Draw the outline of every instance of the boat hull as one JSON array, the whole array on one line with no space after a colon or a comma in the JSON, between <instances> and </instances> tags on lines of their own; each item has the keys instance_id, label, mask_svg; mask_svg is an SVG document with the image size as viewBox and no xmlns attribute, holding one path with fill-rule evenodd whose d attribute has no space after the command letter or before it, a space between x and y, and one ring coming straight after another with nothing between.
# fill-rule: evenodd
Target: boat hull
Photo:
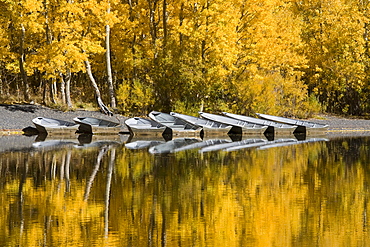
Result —
<instances>
[{"instance_id":1,"label":"boat hull","mask_svg":"<svg viewBox=\"0 0 370 247\"><path fill-rule=\"evenodd\" d=\"M304 133L307 135L320 135L325 134L328 129L329 126L327 125L306 121L287 118L270 115L264 114L256 113L258 116L264 119L281 123L288 124L293 124L297 126L299 126L298 127L294 133Z\"/></svg>"},{"instance_id":2,"label":"boat hull","mask_svg":"<svg viewBox=\"0 0 370 247\"><path fill-rule=\"evenodd\" d=\"M109 127L97 126L93 126L88 124L80 123L79 129L78 127L79 132L89 134L118 134L121 132L121 128L120 126L116 127Z\"/></svg>"},{"instance_id":3,"label":"boat hull","mask_svg":"<svg viewBox=\"0 0 370 247\"><path fill-rule=\"evenodd\" d=\"M177 113L171 112L170 114L175 117L179 118L189 123L204 129L203 130L204 137L218 136L227 135L229 134L233 127L233 126L225 124L220 123L213 121L192 116Z\"/></svg>"},{"instance_id":4,"label":"boat hull","mask_svg":"<svg viewBox=\"0 0 370 247\"><path fill-rule=\"evenodd\" d=\"M162 136L166 129L166 127L158 128L153 128L155 127L149 128L144 128L132 127L128 126L128 128L130 132L133 136L139 136L143 135L154 136Z\"/></svg>"},{"instance_id":5,"label":"boat hull","mask_svg":"<svg viewBox=\"0 0 370 247\"><path fill-rule=\"evenodd\" d=\"M228 135L233 127L234 126L227 126L229 127L221 128L213 128L203 127L204 135L206 137L217 136L221 136Z\"/></svg>"},{"instance_id":6,"label":"boat hull","mask_svg":"<svg viewBox=\"0 0 370 247\"><path fill-rule=\"evenodd\" d=\"M223 116L201 112L199 113L203 118L222 123L234 126L233 130L234 134L240 134L244 135L249 136L263 135L266 131L268 128L268 126L261 125L257 124L252 124L244 121L238 120Z\"/></svg>"},{"instance_id":7,"label":"boat hull","mask_svg":"<svg viewBox=\"0 0 370 247\"><path fill-rule=\"evenodd\" d=\"M295 130L298 128L294 125L278 123L267 120L265 120L249 117L241 115L223 112L225 116L244 121L252 123L265 125L269 126L266 132L272 134L276 136L286 136L293 135Z\"/></svg>"},{"instance_id":8,"label":"boat hull","mask_svg":"<svg viewBox=\"0 0 370 247\"><path fill-rule=\"evenodd\" d=\"M78 130L79 126L80 125L69 122L61 120L48 118L38 117L32 120L39 134L74 134Z\"/></svg>"},{"instance_id":9,"label":"boat hull","mask_svg":"<svg viewBox=\"0 0 370 247\"><path fill-rule=\"evenodd\" d=\"M202 128L189 123L179 118L170 115L170 114L159 112L153 111L149 113L149 116L152 120L157 122L171 129L172 131L172 136L175 137L201 137L205 134Z\"/></svg>"},{"instance_id":10,"label":"boat hull","mask_svg":"<svg viewBox=\"0 0 370 247\"><path fill-rule=\"evenodd\" d=\"M129 130L131 135L136 136L161 136L165 134L172 134L172 130L167 127L150 119L147 119L135 117L126 120L125 123Z\"/></svg>"},{"instance_id":11,"label":"boat hull","mask_svg":"<svg viewBox=\"0 0 370 247\"><path fill-rule=\"evenodd\" d=\"M73 119L79 126L78 131L82 133L91 134L118 134L122 131L122 126L118 123L112 122L107 120L94 118L90 117L77 117Z\"/></svg>"},{"instance_id":12,"label":"boat hull","mask_svg":"<svg viewBox=\"0 0 370 247\"><path fill-rule=\"evenodd\" d=\"M171 128L172 132L172 136L175 137L199 137L204 135L204 132L202 128L199 128L194 130L190 129L185 129L173 127Z\"/></svg>"},{"instance_id":13,"label":"boat hull","mask_svg":"<svg viewBox=\"0 0 370 247\"><path fill-rule=\"evenodd\" d=\"M241 134L247 136L253 136L260 135L264 135L268 126L263 127L265 128L254 128L238 127L235 128L241 128Z\"/></svg>"}]
</instances>

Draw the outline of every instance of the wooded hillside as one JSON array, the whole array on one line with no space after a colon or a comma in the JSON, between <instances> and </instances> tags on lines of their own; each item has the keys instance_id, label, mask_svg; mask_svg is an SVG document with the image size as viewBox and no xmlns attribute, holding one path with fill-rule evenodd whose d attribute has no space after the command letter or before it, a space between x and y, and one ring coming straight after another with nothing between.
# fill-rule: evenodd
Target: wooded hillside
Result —
<instances>
[{"instance_id":1,"label":"wooded hillside","mask_svg":"<svg viewBox=\"0 0 370 247\"><path fill-rule=\"evenodd\" d=\"M97 102L109 113L103 102L111 109L116 109L125 114L146 114L149 110L175 111L193 114L199 111L232 111L242 114L257 112L302 117L319 110L335 113L362 115L369 112L370 73L369 68L369 1L349 0L231 0L227 1L215 0L62 0L0 0L0 101L5 102L34 102L42 104L53 104L72 107L85 102Z\"/></svg>"}]
</instances>

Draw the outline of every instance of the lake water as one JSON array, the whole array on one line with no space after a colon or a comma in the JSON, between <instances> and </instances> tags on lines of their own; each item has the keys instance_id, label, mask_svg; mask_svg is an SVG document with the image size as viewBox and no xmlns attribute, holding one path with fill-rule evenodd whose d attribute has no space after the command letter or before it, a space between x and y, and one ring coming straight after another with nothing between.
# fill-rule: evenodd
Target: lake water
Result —
<instances>
[{"instance_id":1,"label":"lake water","mask_svg":"<svg viewBox=\"0 0 370 247\"><path fill-rule=\"evenodd\" d=\"M262 138L245 139L232 142L231 138L205 140L186 138L166 142L162 139L150 140L132 140L127 136L112 136L108 138L98 136L52 137L2 136L0 140L0 203L2 210L0 217L0 246L319 246L370 246L370 222L367 216L370 209L370 136L298 138L290 137L273 141Z\"/></svg>"}]
</instances>

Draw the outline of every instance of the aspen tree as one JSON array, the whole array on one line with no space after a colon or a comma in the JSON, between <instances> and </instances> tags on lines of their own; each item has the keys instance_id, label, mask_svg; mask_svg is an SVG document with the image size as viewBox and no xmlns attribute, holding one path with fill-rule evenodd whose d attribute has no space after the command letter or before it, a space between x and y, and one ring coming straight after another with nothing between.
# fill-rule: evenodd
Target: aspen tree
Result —
<instances>
[{"instance_id":1,"label":"aspen tree","mask_svg":"<svg viewBox=\"0 0 370 247\"><path fill-rule=\"evenodd\" d=\"M366 86L365 75L365 65L368 64L368 57L364 56L366 49L366 39L364 39L365 28L367 21L363 12L358 9L357 3L340 0L328 0L324 1L300 1L296 4L298 12L302 15L305 22L304 30L302 38L306 45L305 54L309 62L309 66L305 71L306 75L305 80L309 87L311 93L317 96L328 112L355 114L361 114L363 110L361 105L364 100L363 90Z\"/></svg>"}]
</instances>

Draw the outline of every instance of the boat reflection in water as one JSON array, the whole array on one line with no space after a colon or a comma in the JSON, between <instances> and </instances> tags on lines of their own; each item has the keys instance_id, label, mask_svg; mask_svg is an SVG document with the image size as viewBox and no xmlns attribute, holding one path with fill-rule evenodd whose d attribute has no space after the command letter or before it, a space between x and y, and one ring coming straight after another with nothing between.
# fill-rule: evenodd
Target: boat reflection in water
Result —
<instances>
[{"instance_id":1,"label":"boat reflection in water","mask_svg":"<svg viewBox=\"0 0 370 247\"><path fill-rule=\"evenodd\" d=\"M202 139L192 138L176 138L176 139L169 141L165 143L154 146L149 149L149 152L152 154L168 153L172 153L180 151L183 148L189 145L196 143L197 143Z\"/></svg>"},{"instance_id":2,"label":"boat reflection in water","mask_svg":"<svg viewBox=\"0 0 370 247\"><path fill-rule=\"evenodd\" d=\"M106 145L120 145L125 142L129 139L129 135L103 135L81 134L77 135L64 136L56 135L58 136L50 135L38 135L35 140L35 141L32 145L33 148L44 149L56 149L64 147L64 148L69 147L79 148L98 147Z\"/></svg>"},{"instance_id":3,"label":"boat reflection in water","mask_svg":"<svg viewBox=\"0 0 370 247\"><path fill-rule=\"evenodd\" d=\"M226 137L204 139L183 137L167 141L162 138L147 139L121 135L105 137L104 136L75 136L67 137L19 137L20 144L13 149L8 147L0 149L0 200L3 210L0 216L0 246L149 246L212 246L217 244L221 246L309 246L313 243L320 246L342 246L353 242L361 246L369 246L370 221L366 216L369 212L370 194L366 185L370 183L370 173L368 167L370 160L370 137L314 137L301 140L293 136L269 139L262 136L234 139ZM14 138L0 137L1 142L15 143Z\"/></svg>"},{"instance_id":4,"label":"boat reflection in water","mask_svg":"<svg viewBox=\"0 0 370 247\"><path fill-rule=\"evenodd\" d=\"M96 135L88 134L54 135L40 134L35 139L33 143L28 147L23 147L27 150L36 149L51 150L65 148L80 148L99 147L107 145L119 146L123 145L128 149L147 149L151 154L172 153L193 149L199 149L199 152L206 152L222 150L223 151L232 151L241 149L258 147L262 149L273 147L297 144L308 142L323 141L327 141L327 138L311 138L305 139L305 135L292 135L288 137L279 137L274 140L273 136L242 137L241 135L233 135L217 138L217 136L205 138L180 137L169 140L160 136L147 136L117 135Z\"/></svg>"},{"instance_id":5,"label":"boat reflection in water","mask_svg":"<svg viewBox=\"0 0 370 247\"><path fill-rule=\"evenodd\" d=\"M176 153L177 152L194 149L198 149L200 153L204 152L219 151L219 150L226 151L233 151L242 149L253 148L257 147L261 149L298 144L309 142L329 141L325 138L311 138L304 140L293 138L279 138L275 140L268 140L267 138L257 137L255 138L249 138L241 140L234 141L231 139L219 138L221 139L213 138L205 139L203 140L199 138L177 138L166 142L163 140L135 140L131 142L126 143L125 147L129 149L148 149L149 153L154 154Z\"/></svg>"},{"instance_id":6,"label":"boat reflection in water","mask_svg":"<svg viewBox=\"0 0 370 247\"><path fill-rule=\"evenodd\" d=\"M160 136L149 136L151 137L143 136L136 136L132 135L125 144L125 148L130 149L136 150L143 149L147 149L153 146L154 146L165 143L166 141L167 140Z\"/></svg>"}]
</instances>

